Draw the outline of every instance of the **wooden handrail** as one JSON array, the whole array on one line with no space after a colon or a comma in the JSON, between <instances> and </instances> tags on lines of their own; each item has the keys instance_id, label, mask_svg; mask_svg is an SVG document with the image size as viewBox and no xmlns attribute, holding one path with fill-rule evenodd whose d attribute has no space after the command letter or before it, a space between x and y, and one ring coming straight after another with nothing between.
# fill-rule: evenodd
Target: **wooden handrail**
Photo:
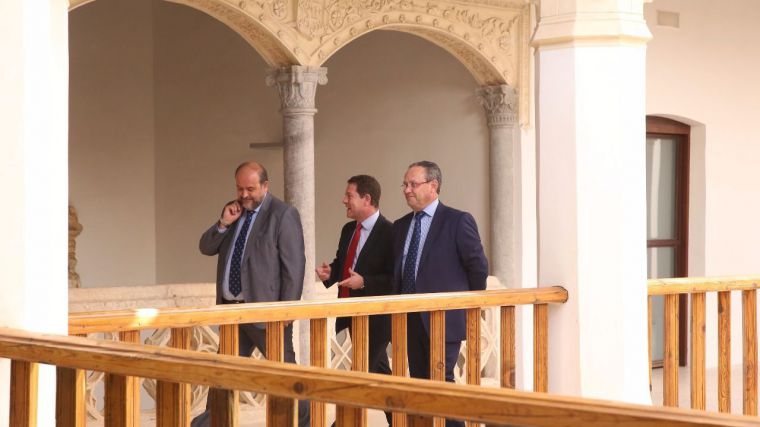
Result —
<instances>
[{"instance_id":1,"label":"wooden handrail","mask_svg":"<svg viewBox=\"0 0 760 427\"><path fill-rule=\"evenodd\" d=\"M259 360L175 349L81 338L50 335L0 328L0 357L26 362L51 364L72 369L91 369L117 375L146 377L173 382L185 382L235 390L248 390L292 398L301 398L429 416L463 419L493 424L507 424L527 426L612 426L625 425L674 427L681 426L758 426L755 418L672 408L663 408L586 399L446 383L357 372L346 372Z\"/></svg>"},{"instance_id":2,"label":"wooden handrail","mask_svg":"<svg viewBox=\"0 0 760 427\"><path fill-rule=\"evenodd\" d=\"M677 294L683 294L740 290L751 290L760 288L760 276L732 276L730 277L690 277L682 278L650 279L647 281L648 295L651 296Z\"/></svg>"},{"instance_id":3,"label":"wooden handrail","mask_svg":"<svg viewBox=\"0 0 760 427\"><path fill-rule=\"evenodd\" d=\"M280 321L334 317L460 309L532 304L563 303L567 301L568 295L564 288L556 286L541 288L477 291L467 292L367 297L322 301L292 301L195 307L148 309L136 309L98 312L76 313L69 314L69 335L160 328L175 328L195 326Z\"/></svg>"}]
</instances>

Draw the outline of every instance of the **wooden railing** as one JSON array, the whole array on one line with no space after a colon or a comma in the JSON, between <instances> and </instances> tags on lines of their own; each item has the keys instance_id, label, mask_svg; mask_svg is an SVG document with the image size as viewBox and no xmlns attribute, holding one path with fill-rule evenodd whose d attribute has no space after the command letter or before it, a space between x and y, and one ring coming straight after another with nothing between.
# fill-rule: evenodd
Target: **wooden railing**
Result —
<instances>
[{"instance_id":1,"label":"wooden railing","mask_svg":"<svg viewBox=\"0 0 760 427\"><path fill-rule=\"evenodd\" d=\"M11 407L10 426L34 426L34 391L38 363L57 365L59 372L103 371L122 378L138 377L153 378L169 383L187 382L232 390L248 390L281 396L285 398L337 403L349 408L366 407L394 411L409 415L414 425L428 425L431 416L461 419L493 425L547 426L649 426L656 427L707 426L757 426L757 420L748 417L675 408L660 408L587 399L553 396L548 394L435 382L426 380L300 366L275 362L134 344L50 335L0 328L0 357L12 359ZM62 416L71 400L64 399L57 402L58 426L82 425ZM275 427L292 426L292 405L283 409L291 414L268 419L269 425ZM73 395L70 382L58 382L59 396ZM107 422L107 426L123 426L120 422ZM338 425L351 425L339 420Z\"/></svg>"},{"instance_id":2,"label":"wooden railing","mask_svg":"<svg viewBox=\"0 0 760 427\"><path fill-rule=\"evenodd\" d=\"M395 376L406 376L406 314L412 312L430 312L431 338L431 379L444 381L445 310L467 309L467 342L474 344L467 346L467 384L480 384L480 327L481 309L488 307L501 307L501 387L515 388L515 305L534 305L534 390L546 392L548 384L548 304L566 302L568 293L561 287L546 288L354 298L344 300L283 302L229 305L195 308L146 309L70 314L68 332L72 335L118 331L122 341L134 342L138 330L152 328L171 328L173 348L188 348L187 330L192 326L220 325L220 354L236 355L238 323L267 322L267 360L282 361L284 323L295 320L311 319L310 366L325 367L327 358L327 317L353 317L353 371L368 371L368 316L376 314L392 314L392 371ZM135 383L114 374L107 377L113 380L106 383L106 424L120 422L130 423L139 416L138 405L121 400L122 395L134 395ZM159 384L156 414L159 425L180 425L186 422L189 396L188 385ZM224 426L237 426L238 398L235 391L215 390L211 396L212 418ZM339 420L347 426L366 425L366 410L339 407L337 411ZM267 402L267 420L274 423L283 412L278 408L294 406L291 399L283 399L270 392ZM315 401L311 403L311 426L323 426L327 423L324 403ZM403 427L407 420L403 413L395 413L394 426ZM177 405L165 403L174 399L174 394L182 397ZM70 374L77 382L82 373ZM83 389L77 384L74 389L83 394ZM436 419L435 424L441 424L444 419Z\"/></svg>"},{"instance_id":3,"label":"wooden railing","mask_svg":"<svg viewBox=\"0 0 760 427\"><path fill-rule=\"evenodd\" d=\"M718 408L720 412L730 412L731 402L730 384L731 376L731 327L730 323L731 309L731 291L738 291L742 292L743 380L743 413L747 415L757 415L758 401L758 379L757 314L757 290L760 285L760 276L747 277L654 279L648 281L650 340L651 344L652 306L652 296L664 296L664 349L663 372L663 404L667 406L678 406L679 316L679 295L689 295L691 308L690 329L690 400L692 409L706 409L705 363L706 293L716 292L718 301L717 309L718 355Z\"/></svg>"}]
</instances>

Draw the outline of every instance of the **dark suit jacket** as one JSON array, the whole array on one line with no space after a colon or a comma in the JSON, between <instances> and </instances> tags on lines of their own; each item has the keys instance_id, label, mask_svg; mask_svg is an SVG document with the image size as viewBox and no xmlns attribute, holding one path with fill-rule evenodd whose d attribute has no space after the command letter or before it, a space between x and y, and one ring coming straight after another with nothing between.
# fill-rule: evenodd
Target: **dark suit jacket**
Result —
<instances>
[{"instance_id":1,"label":"dark suit jacket","mask_svg":"<svg viewBox=\"0 0 760 427\"><path fill-rule=\"evenodd\" d=\"M241 262L241 279L243 299L247 302L264 302L294 300L300 300L303 288L305 267L305 253L303 235L299 214L295 208L279 200L268 193L260 208L247 242ZM237 220L223 233L219 233L216 222L201 236L199 244L200 251L205 255L218 255L217 276L217 304L221 304L223 295L222 286L228 254L234 245L233 239L237 225Z\"/></svg>"},{"instance_id":2,"label":"dark suit jacket","mask_svg":"<svg viewBox=\"0 0 760 427\"><path fill-rule=\"evenodd\" d=\"M354 271L361 275L364 279L365 288L356 290L350 290L350 297L386 295L391 293L391 283L393 268L392 235L392 224L381 213L359 254ZM342 280L342 270L353 233L356 228L356 220L345 224L342 229L336 257L330 265L331 269L331 277L322 283L328 288ZM386 315L370 316L370 339L385 339L390 337L390 316ZM351 318L337 318L336 323L336 332L350 325Z\"/></svg>"},{"instance_id":3,"label":"dark suit jacket","mask_svg":"<svg viewBox=\"0 0 760 427\"><path fill-rule=\"evenodd\" d=\"M448 207L439 202L422 249L416 280L416 293L449 292L458 291L485 290L488 273L488 266L475 221L471 214ZM400 293L403 255L406 237L414 214L410 213L393 223L394 255L394 293ZM446 315L446 341L463 341L466 336L465 314L463 310L449 310ZM423 312L421 318L429 334L429 314Z\"/></svg>"}]
</instances>

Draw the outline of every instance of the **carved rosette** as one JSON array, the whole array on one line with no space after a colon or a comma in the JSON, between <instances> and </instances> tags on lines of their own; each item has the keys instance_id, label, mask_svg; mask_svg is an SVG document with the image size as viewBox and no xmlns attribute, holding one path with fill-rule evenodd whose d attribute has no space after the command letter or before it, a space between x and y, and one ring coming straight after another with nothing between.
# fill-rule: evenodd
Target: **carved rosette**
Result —
<instances>
[{"instance_id":1,"label":"carved rosette","mask_svg":"<svg viewBox=\"0 0 760 427\"><path fill-rule=\"evenodd\" d=\"M286 115L289 114L316 114L315 101L316 90L318 85L323 85L327 83L327 69L323 67L297 66L291 66L271 69L266 78L266 82L268 86L275 86L279 93L281 101L281 112Z\"/></svg>"},{"instance_id":2,"label":"carved rosette","mask_svg":"<svg viewBox=\"0 0 760 427\"><path fill-rule=\"evenodd\" d=\"M81 285L80 277L76 271L77 260L76 255L76 238L82 232L83 228L78 219L78 215L76 210L73 206L69 205L69 224L68 229L69 233L68 268L68 288L79 288Z\"/></svg>"},{"instance_id":3,"label":"carved rosette","mask_svg":"<svg viewBox=\"0 0 760 427\"><path fill-rule=\"evenodd\" d=\"M487 118L488 127L500 127L513 126L517 123L518 111L518 98L517 91L513 88L507 85L497 85L495 86L487 86L477 89L476 93L480 101L486 112Z\"/></svg>"}]
</instances>

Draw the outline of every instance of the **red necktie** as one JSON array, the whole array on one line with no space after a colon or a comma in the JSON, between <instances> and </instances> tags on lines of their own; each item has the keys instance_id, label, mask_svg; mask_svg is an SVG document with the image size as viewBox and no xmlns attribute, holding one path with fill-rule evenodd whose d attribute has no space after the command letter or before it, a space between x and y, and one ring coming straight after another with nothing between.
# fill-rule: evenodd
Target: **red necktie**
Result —
<instances>
[{"instance_id":1,"label":"red necktie","mask_svg":"<svg viewBox=\"0 0 760 427\"><path fill-rule=\"evenodd\" d=\"M361 230L361 223L357 221L357 226L354 233L348 249L343 268L342 281L350 277L349 269L352 267L354 258L355 258L360 236ZM344 298L349 297L349 287L340 287L338 298Z\"/></svg>"}]
</instances>

